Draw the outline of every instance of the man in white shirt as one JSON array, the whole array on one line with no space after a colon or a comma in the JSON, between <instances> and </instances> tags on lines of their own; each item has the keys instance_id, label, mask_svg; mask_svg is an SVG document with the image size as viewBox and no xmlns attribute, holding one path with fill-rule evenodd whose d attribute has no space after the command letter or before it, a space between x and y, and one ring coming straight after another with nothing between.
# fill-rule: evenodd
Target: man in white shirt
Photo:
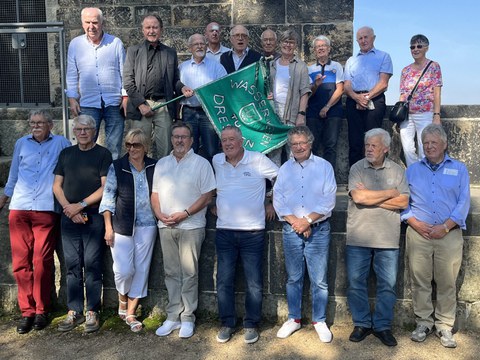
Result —
<instances>
[{"instance_id":1,"label":"man in white shirt","mask_svg":"<svg viewBox=\"0 0 480 360\"><path fill-rule=\"evenodd\" d=\"M288 321L284 323L277 333L278 338L286 338L301 327L301 312L305 264L308 270L311 285L312 297L312 323L322 342L328 342L332 341L332 335L326 323L326 311L328 300L328 288L327 279L328 257L330 238L330 226L329 219L336 202L336 183L333 168L327 161L312 154L312 146L314 137L307 126L297 126L288 131L288 142L293 156L280 168L277 180L274 186L274 207L280 220L284 222L283 229L283 240L285 263L288 278L286 287L289 312Z\"/></svg>"},{"instance_id":2,"label":"man in white shirt","mask_svg":"<svg viewBox=\"0 0 480 360\"><path fill-rule=\"evenodd\" d=\"M189 51L192 53L192 58L179 65L180 77L181 82L193 90L227 75L223 66L218 62L206 57L206 40L204 36L200 34L194 34L188 38ZM192 126L193 132L193 143L192 147L195 153L199 153L200 139L202 147L201 155L211 162L212 156L219 152L219 140L214 128L203 109L199 100L195 95L181 99L182 111L182 120Z\"/></svg>"},{"instance_id":3,"label":"man in white shirt","mask_svg":"<svg viewBox=\"0 0 480 360\"><path fill-rule=\"evenodd\" d=\"M156 331L157 336L166 336L176 329L180 329L179 337L188 338L193 335L195 326L195 313L198 303L198 261L202 244L205 238L206 212L207 206L210 202L215 188L215 178L210 164L203 158L195 153L191 147L193 142L193 133L190 125L182 123L175 123L172 127L172 140L173 150L170 155L159 160L155 168L152 192L152 207L157 218L158 222L165 274L165 282L168 294L167 319Z\"/></svg>"},{"instance_id":4,"label":"man in white shirt","mask_svg":"<svg viewBox=\"0 0 480 360\"><path fill-rule=\"evenodd\" d=\"M243 148L243 138L240 128L229 125L222 130L221 137L223 153L215 155L212 162L216 173L217 191L216 213L218 217L216 235L217 269L217 291L219 314L222 326L217 336L217 341L222 343L227 342L235 331L236 320L235 305L235 271L238 258L241 259L245 275L246 290L244 326L245 330L244 339L246 343L255 343L259 337L257 330L261 317L263 281L262 271L265 230L265 179L273 180L277 175L278 167L262 153L247 150Z\"/></svg>"}]
</instances>

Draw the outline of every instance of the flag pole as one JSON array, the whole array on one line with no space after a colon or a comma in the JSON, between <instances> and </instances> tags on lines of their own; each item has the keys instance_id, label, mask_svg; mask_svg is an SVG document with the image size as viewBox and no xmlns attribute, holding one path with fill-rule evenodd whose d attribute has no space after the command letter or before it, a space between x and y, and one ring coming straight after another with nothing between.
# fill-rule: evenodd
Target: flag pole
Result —
<instances>
[{"instance_id":1,"label":"flag pole","mask_svg":"<svg viewBox=\"0 0 480 360\"><path fill-rule=\"evenodd\" d=\"M163 103L158 104L151 108L152 111L154 111L164 106L168 105L168 104L176 101L186 96L184 94L173 99Z\"/></svg>"}]
</instances>

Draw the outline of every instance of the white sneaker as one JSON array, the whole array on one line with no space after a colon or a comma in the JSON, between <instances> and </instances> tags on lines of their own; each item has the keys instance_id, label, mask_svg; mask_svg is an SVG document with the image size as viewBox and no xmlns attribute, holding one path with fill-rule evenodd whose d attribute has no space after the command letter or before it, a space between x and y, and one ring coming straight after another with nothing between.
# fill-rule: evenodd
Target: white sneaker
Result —
<instances>
[{"instance_id":1,"label":"white sneaker","mask_svg":"<svg viewBox=\"0 0 480 360\"><path fill-rule=\"evenodd\" d=\"M195 324L192 322L181 322L181 325L179 333L179 337L182 338L189 338L194 335Z\"/></svg>"},{"instance_id":2,"label":"white sneaker","mask_svg":"<svg viewBox=\"0 0 480 360\"><path fill-rule=\"evenodd\" d=\"M156 335L159 336L165 336L169 335L172 331L180 328L181 327L181 323L177 321L175 322L168 320L166 320L156 331Z\"/></svg>"},{"instance_id":3,"label":"white sneaker","mask_svg":"<svg viewBox=\"0 0 480 360\"><path fill-rule=\"evenodd\" d=\"M321 341L325 343L328 343L332 341L332 334L325 322L317 322L314 326L315 329Z\"/></svg>"},{"instance_id":4,"label":"white sneaker","mask_svg":"<svg viewBox=\"0 0 480 360\"><path fill-rule=\"evenodd\" d=\"M278 329L277 336L279 338L286 338L290 336L293 333L301 328L301 324L295 321L295 319L289 319L289 320L285 322L279 330Z\"/></svg>"}]
</instances>

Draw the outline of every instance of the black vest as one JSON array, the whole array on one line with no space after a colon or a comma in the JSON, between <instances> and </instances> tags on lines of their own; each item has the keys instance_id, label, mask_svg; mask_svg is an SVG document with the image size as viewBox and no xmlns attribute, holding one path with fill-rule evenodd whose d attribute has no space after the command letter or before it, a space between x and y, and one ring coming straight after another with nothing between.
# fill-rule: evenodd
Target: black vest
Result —
<instances>
[{"instance_id":1,"label":"black vest","mask_svg":"<svg viewBox=\"0 0 480 360\"><path fill-rule=\"evenodd\" d=\"M135 219L135 191L133 174L131 172L128 153L121 158L113 161L115 172L117 179L116 208L115 213L112 217L112 223L114 231L119 234L132 237ZM144 158L146 174L150 197L152 191L153 177L156 161L146 156Z\"/></svg>"}]
</instances>

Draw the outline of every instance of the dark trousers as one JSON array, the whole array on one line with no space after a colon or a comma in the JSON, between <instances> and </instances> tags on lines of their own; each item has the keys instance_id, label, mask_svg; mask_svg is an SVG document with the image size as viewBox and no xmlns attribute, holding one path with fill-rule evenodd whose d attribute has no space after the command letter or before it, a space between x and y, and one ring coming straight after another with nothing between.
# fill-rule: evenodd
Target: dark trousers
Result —
<instances>
[{"instance_id":1,"label":"dark trousers","mask_svg":"<svg viewBox=\"0 0 480 360\"><path fill-rule=\"evenodd\" d=\"M364 136L366 132L374 128L381 128L382 126L386 108L384 94L382 94L372 99L375 109L373 110L356 110L356 102L350 98L347 98L346 105L346 115L348 123L349 155L349 165L351 166L364 157Z\"/></svg>"},{"instance_id":2,"label":"dark trousers","mask_svg":"<svg viewBox=\"0 0 480 360\"><path fill-rule=\"evenodd\" d=\"M65 263L67 270L67 305L69 310L73 310L79 313L83 313L84 307L84 277L85 283L87 302L87 311L99 311L101 306L102 278L103 261L105 248L104 235L104 222L102 214L88 214L89 218L87 224L76 224L67 217L62 214L61 221L62 241Z\"/></svg>"}]
</instances>

